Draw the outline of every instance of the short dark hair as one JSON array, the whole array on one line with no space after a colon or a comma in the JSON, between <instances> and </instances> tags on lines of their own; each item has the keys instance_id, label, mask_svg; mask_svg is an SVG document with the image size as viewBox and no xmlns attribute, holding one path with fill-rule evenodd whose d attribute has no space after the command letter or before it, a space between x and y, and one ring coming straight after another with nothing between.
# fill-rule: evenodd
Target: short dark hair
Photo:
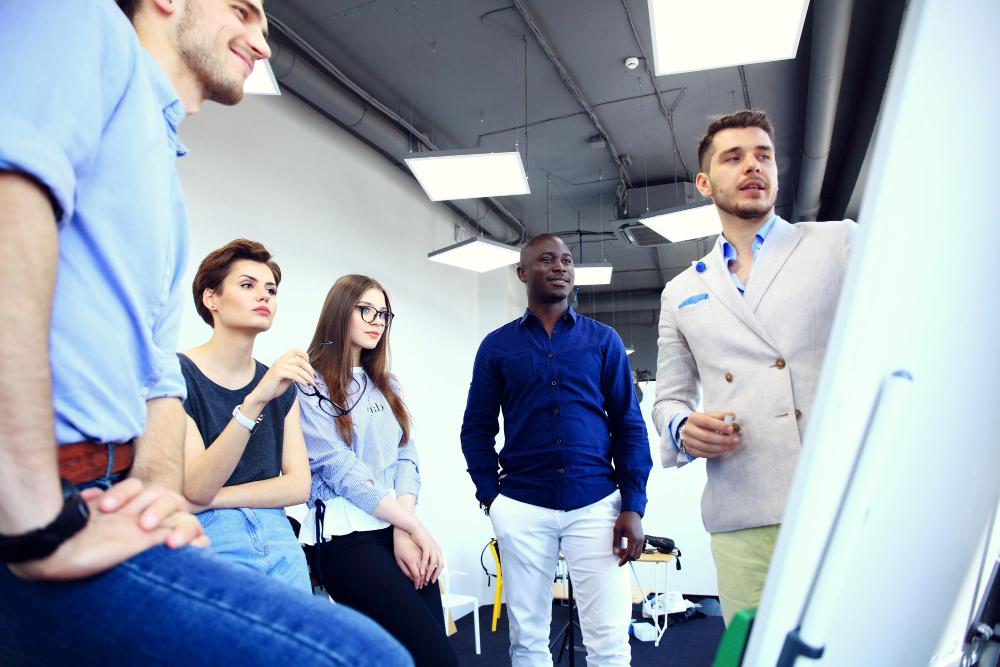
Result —
<instances>
[{"instance_id":1,"label":"short dark hair","mask_svg":"<svg viewBox=\"0 0 1000 667\"><path fill-rule=\"evenodd\" d=\"M775 140L773 127L766 113L761 110L745 110L714 117L709 124L698 145L698 158L699 168L701 172L707 173L711 156L711 147L715 134L722 130L726 129L756 127L767 133L773 144Z\"/></svg>"},{"instance_id":2,"label":"short dark hair","mask_svg":"<svg viewBox=\"0 0 1000 667\"><path fill-rule=\"evenodd\" d=\"M119 7L128 18L131 21L133 21L141 0L116 0Z\"/></svg>"},{"instance_id":3,"label":"short dark hair","mask_svg":"<svg viewBox=\"0 0 1000 667\"><path fill-rule=\"evenodd\" d=\"M534 245L545 240L557 240L565 243L565 241L558 235L554 233L541 233L530 238L521 248L519 260L519 265L524 265L526 258L525 253Z\"/></svg>"},{"instance_id":4,"label":"short dark hair","mask_svg":"<svg viewBox=\"0 0 1000 667\"><path fill-rule=\"evenodd\" d=\"M273 274L275 284L281 284L281 270L269 251L259 242L241 238L232 241L208 254L202 261L193 280L192 289L195 306L200 317L210 326L214 326L212 315L203 302L204 290L209 289L221 294L221 286L233 263L240 260L250 260L266 264Z\"/></svg>"}]
</instances>

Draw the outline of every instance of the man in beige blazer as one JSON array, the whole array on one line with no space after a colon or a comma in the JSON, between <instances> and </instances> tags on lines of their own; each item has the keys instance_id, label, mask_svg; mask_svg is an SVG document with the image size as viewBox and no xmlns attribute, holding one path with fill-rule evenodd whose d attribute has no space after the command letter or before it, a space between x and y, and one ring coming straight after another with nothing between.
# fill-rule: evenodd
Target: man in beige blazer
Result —
<instances>
[{"instance_id":1,"label":"man in beige blazer","mask_svg":"<svg viewBox=\"0 0 1000 667\"><path fill-rule=\"evenodd\" d=\"M703 521L711 539L724 618L727 625L737 610L758 605L801 446L856 226L852 221L787 223L773 213L778 186L773 127L761 111L742 111L713 119L699 145L699 170L695 183L702 195L713 199L722 223L722 233L709 253L669 282L661 295L654 421L661 438L661 457L664 467L684 465L697 457L706 458L708 478L702 500Z\"/></svg>"}]
</instances>

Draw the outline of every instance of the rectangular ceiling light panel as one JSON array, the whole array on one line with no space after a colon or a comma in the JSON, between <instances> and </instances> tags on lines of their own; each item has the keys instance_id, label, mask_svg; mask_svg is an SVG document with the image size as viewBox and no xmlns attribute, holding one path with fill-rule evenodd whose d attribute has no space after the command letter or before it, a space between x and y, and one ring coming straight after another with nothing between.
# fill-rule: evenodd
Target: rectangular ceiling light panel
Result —
<instances>
[{"instance_id":1,"label":"rectangular ceiling light panel","mask_svg":"<svg viewBox=\"0 0 1000 667\"><path fill-rule=\"evenodd\" d=\"M435 151L404 159L407 165L431 201L437 201L530 194L530 189L519 152L485 153L478 151Z\"/></svg>"},{"instance_id":2,"label":"rectangular ceiling light panel","mask_svg":"<svg viewBox=\"0 0 1000 667\"><path fill-rule=\"evenodd\" d=\"M481 238L471 238L428 254L428 258L432 261L482 273L513 264L519 260L519 249L514 247Z\"/></svg>"},{"instance_id":3,"label":"rectangular ceiling light panel","mask_svg":"<svg viewBox=\"0 0 1000 667\"><path fill-rule=\"evenodd\" d=\"M574 266L575 274L575 284L578 286L601 285L606 285L611 283L613 270L613 265L609 263L603 263L599 264L578 264Z\"/></svg>"},{"instance_id":4,"label":"rectangular ceiling light panel","mask_svg":"<svg viewBox=\"0 0 1000 667\"><path fill-rule=\"evenodd\" d=\"M716 208L712 200L661 212L655 212L641 216L638 221L673 243L706 237L721 233L721 222Z\"/></svg>"},{"instance_id":5,"label":"rectangular ceiling light panel","mask_svg":"<svg viewBox=\"0 0 1000 667\"><path fill-rule=\"evenodd\" d=\"M280 95L280 90L268 60L262 59L255 62L252 72L246 80L244 84L244 93L249 94L276 95Z\"/></svg>"},{"instance_id":6,"label":"rectangular ceiling light panel","mask_svg":"<svg viewBox=\"0 0 1000 667\"><path fill-rule=\"evenodd\" d=\"M731 0L708 0L701 2L686 0L648 0L655 76L659 76L795 58L801 35L809 0L766 0L762 2L750 2Z\"/></svg>"}]
</instances>

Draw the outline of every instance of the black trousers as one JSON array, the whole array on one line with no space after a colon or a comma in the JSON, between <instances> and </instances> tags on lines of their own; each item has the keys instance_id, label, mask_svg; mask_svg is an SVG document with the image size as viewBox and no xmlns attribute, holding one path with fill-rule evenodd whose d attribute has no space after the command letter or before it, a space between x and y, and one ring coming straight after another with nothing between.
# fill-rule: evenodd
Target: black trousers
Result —
<instances>
[{"instance_id":1,"label":"black trousers","mask_svg":"<svg viewBox=\"0 0 1000 667\"><path fill-rule=\"evenodd\" d=\"M364 614L378 623L409 651L417 667L457 667L457 657L445 632L439 586L432 583L417 591L395 562L393 550L393 527L372 531L361 531L327 539L321 546L321 574L323 586L338 604L344 604Z\"/></svg>"}]
</instances>

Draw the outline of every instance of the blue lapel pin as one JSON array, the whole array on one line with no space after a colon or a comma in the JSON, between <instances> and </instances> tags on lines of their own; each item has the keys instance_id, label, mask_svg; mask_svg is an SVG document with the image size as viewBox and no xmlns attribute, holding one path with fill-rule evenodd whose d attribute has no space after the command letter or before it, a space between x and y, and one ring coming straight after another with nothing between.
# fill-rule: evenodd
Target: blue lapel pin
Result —
<instances>
[{"instance_id":1,"label":"blue lapel pin","mask_svg":"<svg viewBox=\"0 0 1000 667\"><path fill-rule=\"evenodd\" d=\"M704 262L702 261L698 261L695 265L695 270L699 273L704 272L706 267Z\"/></svg>"}]
</instances>

